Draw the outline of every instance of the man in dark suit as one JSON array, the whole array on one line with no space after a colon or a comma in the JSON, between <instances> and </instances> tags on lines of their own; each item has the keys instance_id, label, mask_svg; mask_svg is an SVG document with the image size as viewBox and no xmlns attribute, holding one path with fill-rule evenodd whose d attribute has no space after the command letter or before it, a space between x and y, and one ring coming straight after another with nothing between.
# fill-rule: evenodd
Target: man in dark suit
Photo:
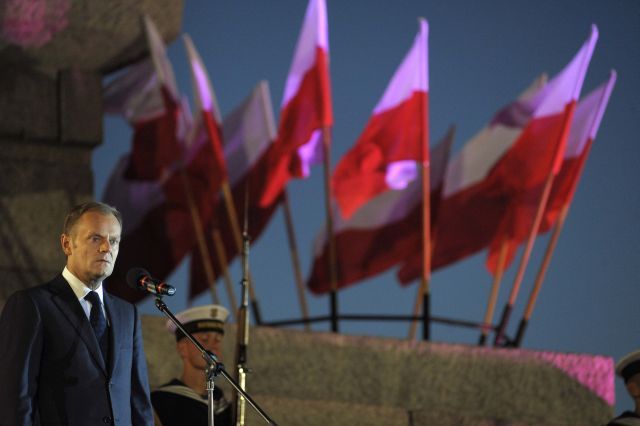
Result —
<instances>
[{"instance_id":1,"label":"man in dark suit","mask_svg":"<svg viewBox=\"0 0 640 426\"><path fill-rule=\"evenodd\" d=\"M139 315L134 306L103 291L102 283L112 272L118 252L122 226L121 214L114 208L102 203L90 202L74 207L66 217L60 244L68 260L62 274L45 284L16 292L9 298L0 317L0 425L36 425L45 424L68 425L153 425L153 420Z\"/></svg>"}]
</instances>

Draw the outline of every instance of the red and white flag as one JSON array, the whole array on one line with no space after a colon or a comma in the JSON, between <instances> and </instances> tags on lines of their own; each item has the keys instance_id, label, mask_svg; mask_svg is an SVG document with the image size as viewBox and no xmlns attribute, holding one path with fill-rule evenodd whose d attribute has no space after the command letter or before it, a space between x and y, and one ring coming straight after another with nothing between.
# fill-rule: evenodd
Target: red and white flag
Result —
<instances>
[{"instance_id":1,"label":"red and white flag","mask_svg":"<svg viewBox=\"0 0 640 426\"><path fill-rule=\"evenodd\" d=\"M372 199L347 220L334 210L335 238L337 254L337 266L339 278L338 287L346 287L364 279L381 273L421 252L422 242L421 232L416 232L422 225L422 192L419 180L415 179L404 189L387 191ZM330 289L330 278L327 268L328 248L325 228L316 239L314 246L314 259L311 272L307 281L308 288L315 293L327 293ZM430 169L431 206L437 205L434 199L439 196L445 169L453 139L453 131L450 130L444 138L436 145L431 154L432 165ZM421 256L416 256L420 262Z\"/></svg>"},{"instance_id":2,"label":"red and white flag","mask_svg":"<svg viewBox=\"0 0 640 426\"><path fill-rule=\"evenodd\" d=\"M424 143L428 148L428 25L426 20L420 19L418 33L411 48L394 75L377 105L364 131L354 146L341 160L335 170L332 181L335 197L343 217L348 218L370 199L385 191L403 189L418 176L417 163L423 162L427 165L428 149L423 149Z\"/></svg>"},{"instance_id":3,"label":"red and white flag","mask_svg":"<svg viewBox=\"0 0 640 426\"><path fill-rule=\"evenodd\" d=\"M563 206L571 202L578 184L582 170L596 136L610 97L616 82L617 76L616 72L612 70L609 79L579 102L575 112L573 123L570 133L561 170L554 182L549 201L541 227L541 232L546 232L554 225Z\"/></svg>"},{"instance_id":4,"label":"red and white flag","mask_svg":"<svg viewBox=\"0 0 640 426\"><path fill-rule=\"evenodd\" d=\"M538 234L548 232L557 221L563 208L571 202L583 168L594 140L616 80L616 72L612 71L609 80L593 91L577 104L564 155L564 159L559 174L555 177ZM542 188L536 187L525 193L518 199L518 203L515 207L518 220L514 226L512 236L507 242L506 266L510 264L514 259L519 244L527 238L533 223ZM489 253L488 263L492 269L497 265L498 254L495 250Z\"/></svg>"},{"instance_id":5,"label":"red and white flag","mask_svg":"<svg viewBox=\"0 0 640 426\"><path fill-rule=\"evenodd\" d=\"M195 207L203 217L210 218L211 212L212 164L206 160L213 157L195 155L203 149L195 143L188 146L184 143L191 131L192 121L186 101L179 103L172 71L161 40L151 21L145 17L145 23L153 67L143 63L132 67L110 84L105 91L105 103L110 112L119 112L129 120L134 130L131 153L120 159L109 180L102 199L114 205L122 212L124 220L123 243L115 269L109 281L109 287L112 292L130 301L140 300L145 296L124 286L126 273L131 267L142 265L163 280L169 275L193 246L195 239L194 227L184 185L186 180L195 201ZM147 131L141 132L139 123L143 123Z\"/></svg>"},{"instance_id":6,"label":"red and white flag","mask_svg":"<svg viewBox=\"0 0 640 426\"><path fill-rule=\"evenodd\" d=\"M213 155L214 164L211 172L214 176L216 186L213 190L211 197L215 196L223 182L227 180L227 171L222 148L222 130L220 125L221 119L216 97L207 72L203 62L194 45L189 35L185 34L183 38L191 71L194 97L196 105L195 112L197 125L202 126L207 137L208 141L211 145L210 155Z\"/></svg>"},{"instance_id":7,"label":"red and white flag","mask_svg":"<svg viewBox=\"0 0 640 426\"><path fill-rule=\"evenodd\" d=\"M488 245L503 211L502 203L498 195L492 194L488 175L495 165L517 138L522 129L531 116L529 101L546 82L546 78L541 76L514 102L498 113L490 124L469 140L457 154L450 159L445 172L441 198L434 227L434 242L432 260L432 270L451 264L479 251ZM420 237L416 236L416 253L402 265L398 273L398 277L401 283L406 284L420 277L422 264L419 248L421 244Z\"/></svg>"},{"instance_id":8,"label":"red and white flag","mask_svg":"<svg viewBox=\"0 0 640 426\"><path fill-rule=\"evenodd\" d=\"M243 217L245 209L245 193L248 188L248 221L250 237L253 243L258 239L272 217L278 205L279 198L266 207L259 206L259 201L267 182L268 170L266 158L275 136L275 126L268 83L264 80L256 86L250 96L237 108L225 118L223 125L225 158L229 169L229 178L235 207L239 217ZM211 263L216 274L221 274L221 265L211 238L215 226L220 233L225 252L226 262L230 263L238 253L237 247L225 207L220 201L215 207L209 227L205 232ZM193 248L190 267L190 294L191 299L209 288L201 253Z\"/></svg>"},{"instance_id":9,"label":"red and white flag","mask_svg":"<svg viewBox=\"0 0 640 426\"><path fill-rule=\"evenodd\" d=\"M322 130L332 126L333 120L329 68L329 49L327 15L325 0L309 0L303 24L287 79L281 108L278 137L269 155L269 174L268 181L260 201L260 205L267 206L279 197L290 178L305 178L309 175L311 165L322 162Z\"/></svg>"},{"instance_id":10,"label":"red and white flag","mask_svg":"<svg viewBox=\"0 0 640 426\"><path fill-rule=\"evenodd\" d=\"M545 182L551 173L557 176L563 163L565 148L575 109L598 36L597 29L594 24L588 39L569 64L532 98L533 113L531 119L517 139L492 171L489 178L494 180L494 188L501 193L505 210L490 244L487 266L492 275L497 272L498 256L503 243L518 239L518 235L529 235L533 221L528 208L520 208L527 205L526 199L531 197L531 192L537 189L540 201ZM512 259L507 259L506 268Z\"/></svg>"},{"instance_id":11,"label":"red and white flag","mask_svg":"<svg viewBox=\"0 0 640 426\"><path fill-rule=\"evenodd\" d=\"M130 109L123 112L134 128L132 149L125 175L132 179L156 180L162 176L176 159L183 154L183 148L176 136L179 130L180 122L180 102L172 66L168 58L163 41L154 23L148 16L144 16L143 21L154 71L154 79L148 85L133 93L139 93L128 98ZM115 100L117 92L126 89L127 78L121 78L105 88L105 99ZM135 67L127 73L134 81L137 71Z\"/></svg>"}]
</instances>

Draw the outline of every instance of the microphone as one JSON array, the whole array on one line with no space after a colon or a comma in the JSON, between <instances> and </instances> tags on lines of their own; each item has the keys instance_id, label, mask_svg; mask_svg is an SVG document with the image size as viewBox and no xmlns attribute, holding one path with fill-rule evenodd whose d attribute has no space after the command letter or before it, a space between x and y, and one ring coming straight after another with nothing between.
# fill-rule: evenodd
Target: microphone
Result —
<instances>
[{"instance_id":1,"label":"microphone","mask_svg":"<svg viewBox=\"0 0 640 426\"><path fill-rule=\"evenodd\" d=\"M158 295L165 295L170 296L174 295L176 289L167 283L157 279L152 278L149 273L149 272L142 268L136 267L129 270L126 275L126 281L129 286L138 290L147 292Z\"/></svg>"}]
</instances>

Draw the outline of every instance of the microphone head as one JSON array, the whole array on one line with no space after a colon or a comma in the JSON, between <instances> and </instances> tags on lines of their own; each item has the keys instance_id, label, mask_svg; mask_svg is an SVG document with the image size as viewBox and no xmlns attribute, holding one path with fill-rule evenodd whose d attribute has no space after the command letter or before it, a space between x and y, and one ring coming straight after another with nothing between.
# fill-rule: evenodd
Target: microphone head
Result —
<instances>
[{"instance_id":1,"label":"microphone head","mask_svg":"<svg viewBox=\"0 0 640 426\"><path fill-rule=\"evenodd\" d=\"M129 270L126 275L126 279L127 285L135 289L140 289L139 281L144 277L149 275L148 271L142 268L138 267L134 267Z\"/></svg>"}]
</instances>

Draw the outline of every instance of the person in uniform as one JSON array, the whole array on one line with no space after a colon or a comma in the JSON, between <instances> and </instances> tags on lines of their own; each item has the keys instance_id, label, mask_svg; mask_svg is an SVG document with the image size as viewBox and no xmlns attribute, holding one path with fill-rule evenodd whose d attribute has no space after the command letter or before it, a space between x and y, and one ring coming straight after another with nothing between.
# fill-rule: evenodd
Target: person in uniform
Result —
<instances>
[{"instance_id":1,"label":"person in uniform","mask_svg":"<svg viewBox=\"0 0 640 426\"><path fill-rule=\"evenodd\" d=\"M609 422L607 426L631 426L636 425L640 426L640 349L623 357L616 365L615 373L624 380L628 392L634 401L635 407L635 411L626 411Z\"/></svg>"},{"instance_id":2,"label":"person in uniform","mask_svg":"<svg viewBox=\"0 0 640 426\"><path fill-rule=\"evenodd\" d=\"M202 357L200 352L172 322L168 320L167 327L170 332L175 333L177 342L176 349L183 362L183 369L180 379L175 378L157 389L151 393L151 399L157 418L163 426L180 426L184 425L203 426L208 424L208 397L206 389L206 373L207 363ZM229 314L227 309L219 305L206 305L185 310L176 316L186 330L194 336L206 350L213 352L220 361L222 358L222 345L224 334L224 325ZM214 387L215 416L214 421L216 426L226 426L232 424L232 406L225 397L219 386Z\"/></svg>"}]
</instances>

